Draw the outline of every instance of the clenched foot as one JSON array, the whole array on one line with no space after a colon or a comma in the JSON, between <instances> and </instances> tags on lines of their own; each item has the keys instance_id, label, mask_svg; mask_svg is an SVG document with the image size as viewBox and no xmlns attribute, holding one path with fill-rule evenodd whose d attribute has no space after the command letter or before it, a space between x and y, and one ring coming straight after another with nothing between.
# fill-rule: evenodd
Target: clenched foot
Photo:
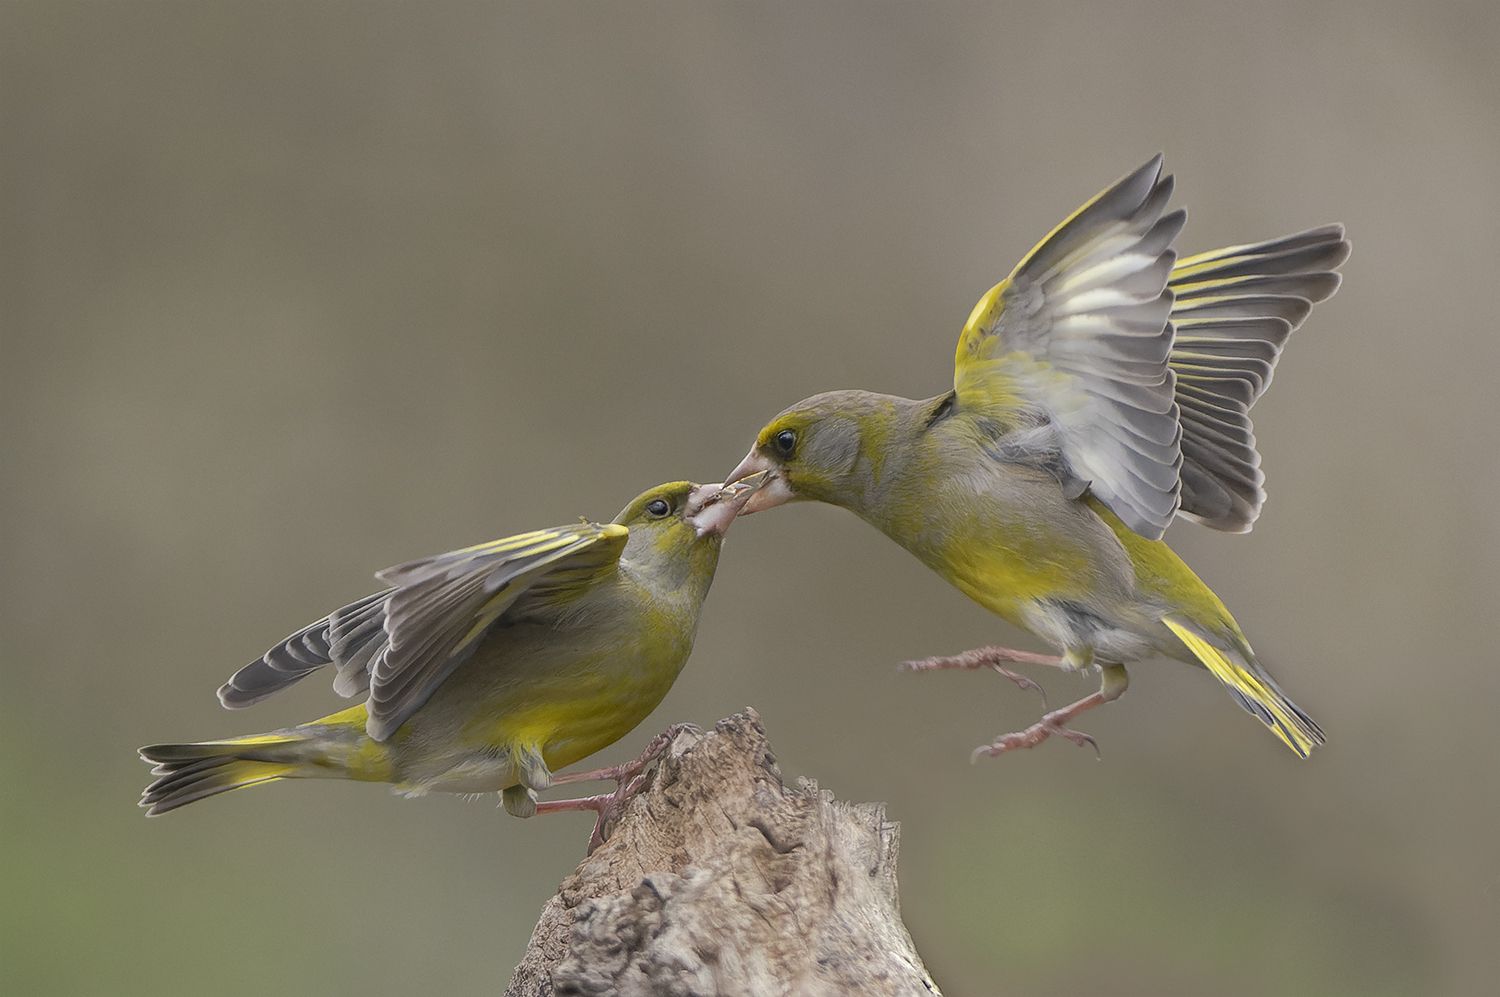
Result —
<instances>
[{"instance_id":1,"label":"clenched foot","mask_svg":"<svg viewBox=\"0 0 1500 997\"><path fill-rule=\"evenodd\" d=\"M1063 737L1079 747L1090 746L1099 757L1098 742L1089 734L1063 726L1044 717L1036 723L1020 731L1000 735L990 744L976 748L971 754L971 763L982 757L995 757L1012 750L1035 747L1054 735Z\"/></svg>"},{"instance_id":2,"label":"clenched foot","mask_svg":"<svg viewBox=\"0 0 1500 997\"><path fill-rule=\"evenodd\" d=\"M591 855L608 837L622 815L628 802L644 788L650 769L678 734L685 732L702 733L694 724L673 724L651 740L637 758L615 766L575 773L564 773L553 777L552 785L591 781L612 781L617 784L614 792L581 798L537 803L535 813L540 814L568 811L591 810L598 814L587 849Z\"/></svg>"}]
</instances>

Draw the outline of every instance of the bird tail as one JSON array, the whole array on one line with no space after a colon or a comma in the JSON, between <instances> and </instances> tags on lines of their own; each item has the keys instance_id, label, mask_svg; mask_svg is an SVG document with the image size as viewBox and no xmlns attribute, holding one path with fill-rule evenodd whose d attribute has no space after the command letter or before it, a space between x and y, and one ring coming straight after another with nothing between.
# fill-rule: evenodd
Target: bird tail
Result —
<instances>
[{"instance_id":1,"label":"bird tail","mask_svg":"<svg viewBox=\"0 0 1500 997\"><path fill-rule=\"evenodd\" d=\"M1310 717L1288 698L1271 676L1255 660L1247 645L1242 650L1221 648L1204 637L1200 629L1181 617L1167 616L1162 621L1213 675L1226 686L1230 693L1241 706L1268 726L1274 734L1302 758L1307 758L1313 748L1326 743L1323 731Z\"/></svg>"},{"instance_id":2,"label":"bird tail","mask_svg":"<svg viewBox=\"0 0 1500 997\"><path fill-rule=\"evenodd\" d=\"M278 780L294 775L300 766L299 749L308 742L307 734L297 731L283 731L224 740L184 744L160 744L143 747L139 752L142 759L153 764L152 774L158 777L144 790L140 803L148 816L156 816L201 799L238 789Z\"/></svg>"},{"instance_id":3,"label":"bird tail","mask_svg":"<svg viewBox=\"0 0 1500 997\"><path fill-rule=\"evenodd\" d=\"M1269 383L1284 343L1308 316L1314 304L1330 297L1340 285L1338 269L1351 250L1341 225L1329 225L1266 242L1228 247L1177 260L1167 285L1175 295L1170 317L1176 332L1168 361L1176 376L1175 394L1182 431L1181 512L1203 524L1229 532L1247 532L1259 515L1266 493L1249 410Z\"/></svg>"}]
</instances>

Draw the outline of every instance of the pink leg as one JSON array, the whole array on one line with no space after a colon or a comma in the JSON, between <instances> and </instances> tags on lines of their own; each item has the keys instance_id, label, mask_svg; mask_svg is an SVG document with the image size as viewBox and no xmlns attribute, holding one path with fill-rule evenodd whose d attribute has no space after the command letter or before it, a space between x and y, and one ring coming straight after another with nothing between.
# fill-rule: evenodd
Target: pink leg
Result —
<instances>
[{"instance_id":1,"label":"pink leg","mask_svg":"<svg viewBox=\"0 0 1500 997\"><path fill-rule=\"evenodd\" d=\"M551 801L539 801L536 805L536 815L552 813L579 811L586 811L602 812L613 799L613 794L603 794L588 797Z\"/></svg>"},{"instance_id":2,"label":"pink leg","mask_svg":"<svg viewBox=\"0 0 1500 997\"><path fill-rule=\"evenodd\" d=\"M995 646L987 646L948 656L940 656L905 662L899 667L906 671L959 670L976 670L989 668L1022 688L1038 691L1046 708L1046 694L1040 685L1030 678L1006 667L1004 663L1041 665L1050 667L1067 668L1062 657Z\"/></svg>"},{"instance_id":3,"label":"pink leg","mask_svg":"<svg viewBox=\"0 0 1500 997\"><path fill-rule=\"evenodd\" d=\"M603 794L581 798L538 802L535 809L536 815L573 811L593 811L597 815L587 848L587 854L592 854L605 841L610 826L617 820L624 805L641 787L644 782L644 776L638 776L627 785L622 786L613 793Z\"/></svg>"},{"instance_id":4,"label":"pink leg","mask_svg":"<svg viewBox=\"0 0 1500 997\"><path fill-rule=\"evenodd\" d=\"M613 793L563 800L538 802L534 810L538 814L588 810L596 812L597 816L588 847L589 855L599 847L631 798L643 788L646 780L645 772L662 754L679 733L699 730L693 724L674 724L653 738L637 758L618 765L580 772L555 775L551 781L553 785L592 781L614 781L618 786Z\"/></svg>"},{"instance_id":5,"label":"pink leg","mask_svg":"<svg viewBox=\"0 0 1500 997\"><path fill-rule=\"evenodd\" d=\"M653 738L638 757L630 761L613 766L579 772L555 774L550 783L556 785L593 781L609 781L621 783L631 779L638 775L657 759L677 735L686 731L699 731L694 724L673 724Z\"/></svg>"},{"instance_id":6,"label":"pink leg","mask_svg":"<svg viewBox=\"0 0 1500 997\"><path fill-rule=\"evenodd\" d=\"M995 757L1009 750L1034 747L1054 735L1061 736L1079 746L1089 745L1098 753L1098 744L1092 736L1069 728L1067 724L1086 711L1119 698L1128 686L1128 675L1122 665L1101 665L1101 685L1100 690L1067 706L1045 714L1040 721L1023 730L999 736L991 744L979 747L971 754L971 762L983 756Z\"/></svg>"}]
</instances>

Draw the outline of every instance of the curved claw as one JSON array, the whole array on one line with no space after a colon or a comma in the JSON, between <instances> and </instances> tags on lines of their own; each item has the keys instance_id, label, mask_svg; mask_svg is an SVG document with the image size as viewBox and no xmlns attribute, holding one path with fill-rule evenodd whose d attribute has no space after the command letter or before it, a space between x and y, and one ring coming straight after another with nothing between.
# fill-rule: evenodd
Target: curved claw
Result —
<instances>
[{"instance_id":1,"label":"curved claw","mask_svg":"<svg viewBox=\"0 0 1500 997\"><path fill-rule=\"evenodd\" d=\"M1060 735L1075 745L1081 747L1087 746L1093 749L1098 760L1102 760L1102 754L1096 739L1087 733L1060 726L1054 728L1053 733Z\"/></svg>"},{"instance_id":2,"label":"curved claw","mask_svg":"<svg viewBox=\"0 0 1500 997\"><path fill-rule=\"evenodd\" d=\"M642 773L636 775L627 782L622 782L613 793L606 797L599 809L588 847L588 854L592 854L607 839L617 825L630 801L643 789L648 779L648 774Z\"/></svg>"},{"instance_id":3,"label":"curved claw","mask_svg":"<svg viewBox=\"0 0 1500 997\"><path fill-rule=\"evenodd\" d=\"M1023 690L1034 690L1040 695L1044 712L1048 707L1048 700L1045 690L1034 680L1029 677L997 664L993 664L992 668L998 674L1011 681Z\"/></svg>"},{"instance_id":4,"label":"curved claw","mask_svg":"<svg viewBox=\"0 0 1500 997\"><path fill-rule=\"evenodd\" d=\"M641 754L638 760L648 763L657 759L678 735L684 733L690 733L701 736L703 732L701 726L688 722L679 722L670 725L660 733L653 737Z\"/></svg>"}]
</instances>

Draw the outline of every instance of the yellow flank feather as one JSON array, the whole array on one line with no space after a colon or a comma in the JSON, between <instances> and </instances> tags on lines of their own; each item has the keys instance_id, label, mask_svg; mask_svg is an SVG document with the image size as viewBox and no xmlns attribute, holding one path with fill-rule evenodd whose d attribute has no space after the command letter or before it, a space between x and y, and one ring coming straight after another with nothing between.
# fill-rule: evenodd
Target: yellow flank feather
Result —
<instances>
[{"instance_id":1,"label":"yellow flank feather","mask_svg":"<svg viewBox=\"0 0 1500 997\"><path fill-rule=\"evenodd\" d=\"M1243 635L1228 608L1165 541L1148 539L1132 530L1104 504L1092 496L1085 496L1086 503L1109 527L1124 548L1131 562L1138 584L1143 591L1166 602L1199 626L1216 631L1224 631L1243 641Z\"/></svg>"},{"instance_id":2,"label":"yellow flank feather","mask_svg":"<svg viewBox=\"0 0 1500 997\"><path fill-rule=\"evenodd\" d=\"M1236 661L1225 651L1211 644L1183 621L1167 615L1162 621L1193 653L1204 666L1230 690L1247 710L1259 717L1282 741L1302 758L1307 758L1313 748L1325 742L1322 731L1311 719L1282 694L1272 679L1253 664Z\"/></svg>"}]
</instances>

